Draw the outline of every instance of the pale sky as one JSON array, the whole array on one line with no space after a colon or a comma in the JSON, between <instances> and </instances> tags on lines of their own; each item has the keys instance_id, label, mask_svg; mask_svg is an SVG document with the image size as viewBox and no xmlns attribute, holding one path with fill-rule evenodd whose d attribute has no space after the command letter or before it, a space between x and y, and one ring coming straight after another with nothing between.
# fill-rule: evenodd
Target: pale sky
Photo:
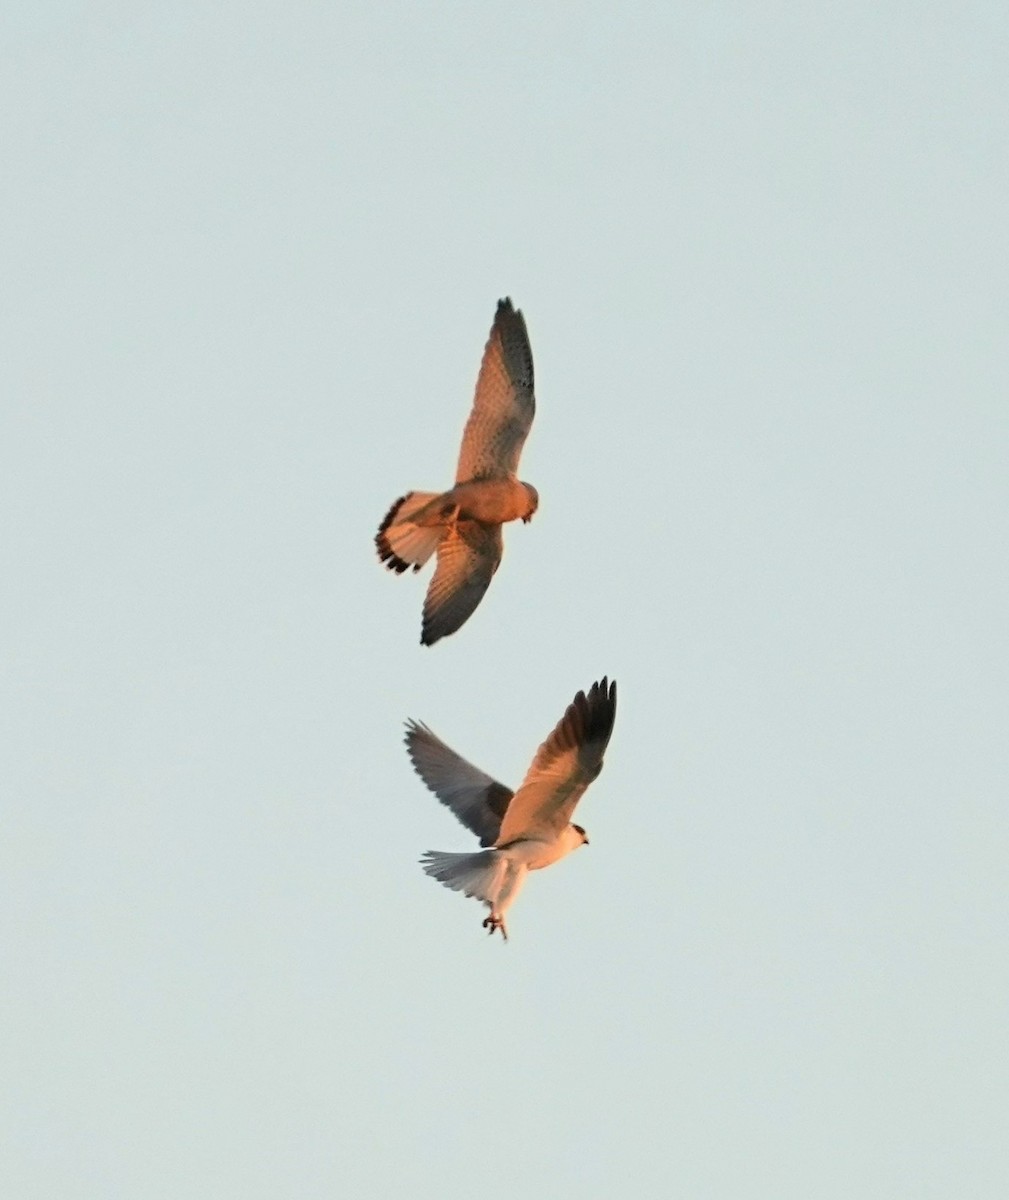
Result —
<instances>
[{"instance_id":1,"label":"pale sky","mask_svg":"<svg viewBox=\"0 0 1009 1200\"><path fill-rule=\"evenodd\" d=\"M0 39L1 517L3 528L0 1194L24 1200L276 1200L281 1197L765 1200L1000 1199L1009 1193L1008 959L1009 711L1008 10L1003 4L461 3L126 4L64 1L7 10ZM525 312L536 362L538 410L520 472L541 494L535 522L507 528L505 560L484 603L461 632L428 650L418 644L425 576L396 578L379 568L371 538L396 495L449 485L495 301L507 294ZM468 850L474 842L411 773L402 722L417 717L475 763L513 786L573 695L606 673L619 681L618 717L604 772L577 811L592 844L529 882L509 916L509 944L481 932L482 908L427 879L416 862L425 849Z\"/></svg>"}]
</instances>

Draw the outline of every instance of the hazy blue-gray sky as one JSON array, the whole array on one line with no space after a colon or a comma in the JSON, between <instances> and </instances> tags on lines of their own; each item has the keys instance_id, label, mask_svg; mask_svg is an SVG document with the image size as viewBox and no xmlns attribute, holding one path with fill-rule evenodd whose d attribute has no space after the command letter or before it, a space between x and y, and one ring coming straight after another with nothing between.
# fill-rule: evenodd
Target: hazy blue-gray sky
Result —
<instances>
[{"instance_id":1,"label":"hazy blue-gray sky","mask_svg":"<svg viewBox=\"0 0 1009 1200\"><path fill-rule=\"evenodd\" d=\"M994 3L900 5L317 3L143 6L66 0L8 10L0 44L3 621L1 1192L7 1197L151 1200L353 1196L829 1200L1006 1196L1008 1187L1007 712L1009 9ZM527 314L540 404L521 470L542 495L534 524L508 528L503 570L467 627L430 651L417 644L425 578L393 578L378 567L370 539L397 494L449 484L494 303L508 293ZM592 846L531 880L511 914L509 945L482 936L480 907L438 887L416 865L424 849L466 849L472 841L413 776L401 743L403 719L418 717L479 765L513 785L575 691L607 672L620 682L620 712L605 771L578 812Z\"/></svg>"}]
</instances>

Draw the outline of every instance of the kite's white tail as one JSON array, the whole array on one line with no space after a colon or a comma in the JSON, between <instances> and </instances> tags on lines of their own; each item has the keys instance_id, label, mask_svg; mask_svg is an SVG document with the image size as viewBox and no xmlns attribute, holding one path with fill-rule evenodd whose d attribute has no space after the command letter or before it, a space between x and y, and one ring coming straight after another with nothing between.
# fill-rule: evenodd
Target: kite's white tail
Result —
<instances>
[{"instance_id":1,"label":"kite's white tail","mask_svg":"<svg viewBox=\"0 0 1009 1200\"><path fill-rule=\"evenodd\" d=\"M431 501L437 499L441 493L425 492L411 492L394 502L382 523L375 539L380 558L391 569L402 572L411 567L417 571L437 549L447 528L439 519L431 524L415 524L414 520Z\"/></svg>"},{"instance_id":2,"label":"kite's white tail","mask_svg":"<svg viewBox=\"0 0 1009 1200\"><path fill-rule=\"evenodd\" d=\"M420 862L425 872L449 888L483 901L494 908L508 864L504 856L494 848L475 853L454 853L427 851Z\"/></svg>"},{"instance_id":3,"label":"kite's white tail","mask_svg":"<svg viewBox=\"0 0 1009 1200\"><path fill-rule=\"evenodd\" d=\"M427 873L448 887L485 902L491 913L483 922L489 933L499 930L506 941L508 936L504 915L517 896L528 873L527 864L509 855L508 851L492 848L476 853L464 854L427 851L420 862Z\"/></svg>"}]
</instances>

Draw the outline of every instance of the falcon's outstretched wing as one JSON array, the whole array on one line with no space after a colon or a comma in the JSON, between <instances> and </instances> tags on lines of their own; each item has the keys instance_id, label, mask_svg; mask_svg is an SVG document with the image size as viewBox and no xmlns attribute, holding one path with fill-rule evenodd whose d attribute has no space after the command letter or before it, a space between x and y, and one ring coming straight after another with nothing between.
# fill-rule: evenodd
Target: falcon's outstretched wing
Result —
<instances>
[{"instance_id":1,"label":"falcon's outstretched wing","mask_svg":"<svg viewBox=\"0 0 1009 1200\"><path fill-rule=\"evenodd\" d=\"M423 614L421 641L423 645L432 645L441 638L458 630L472 614L482 599L503 555L503 541L500 525L489 526L473 521L460 521L442 539L437 550L437 566L425 599Z\"/></svg>"},{"instance_id":2,"label":"falcon's outstretched wing","mask_svg":"<svg viewBox=\"0 0 1009 1200\"><path fill-rule=\"evenodd\" d=\"M512 474L517 471L520 455L533 420L535 409L533 359L522 311L514 310L510 298L500 300L479 373L473 405L463 436L455 482Z\"/></svg>"}]
</instances>

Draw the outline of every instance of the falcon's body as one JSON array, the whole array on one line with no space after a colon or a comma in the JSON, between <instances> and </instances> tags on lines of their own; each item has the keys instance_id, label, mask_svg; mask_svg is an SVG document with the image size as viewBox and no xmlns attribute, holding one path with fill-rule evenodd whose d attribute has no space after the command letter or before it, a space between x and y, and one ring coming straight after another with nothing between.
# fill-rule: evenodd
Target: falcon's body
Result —
<instances>
[{"instance_id":1,"label":"falcon's body","mask_svg":"<svg viewBox=\"0 0 1009 1200\"><path fill-rule=\"evenodd\" d=\"M540 747L519 790L514 793L460 757L425 726L410 722L406 741L413 764L427 785L487 849L474 853L427 852L421 862L426 872L447 886L483 901L491 911L484 923L491 933L498 928L507 939L504 915L517 896L529 871L549 866L588 841L584 828L569 821L576 803L602 768L603 756L612 732L616 708L616 684L603 679L585 693L579 692L550 736Z\"/></svg>"},{"instance_id":2,"label":"falcon's body","mask_svg":"<svg viewBox=\"0 0 1009 1200\"><path fill-rule=\"evenodd\" d=\"M441 494L411 493L397 501L389 515L396 521L380 531L383 550L387 545L390 552L386 560L390 569L405 570L411 565L410 561L399 559L394 544L410 537L408 526L440 529L442 535L452 522L471 520L489 525L499 524L518 519L529 520L535 511L539 499L534 488L512 477L466 481ZM410 554L409 543L403 549ZM411 498L418 507L409 504Z\"/></svg>"},{"instance_id":3,"label":"falcon's body","mask_svg":"<svg viewBox=\"0 0 1009 1200\"><path fill-rule=\"evenodd\" d=\"M523 316L508 299L500 301L481 365L473 406L464 434L454 487L442 493L410 492L393 503L375 538L380 559L393 571L418 570L437 551L438 564L425 601L421 643L429 645L460 628L479 604L502 558L501 525L520 518L528 523L538 506L537 490L517 478L518 461L535 412L532 357Z\"/></svg>"}]
</instances>

